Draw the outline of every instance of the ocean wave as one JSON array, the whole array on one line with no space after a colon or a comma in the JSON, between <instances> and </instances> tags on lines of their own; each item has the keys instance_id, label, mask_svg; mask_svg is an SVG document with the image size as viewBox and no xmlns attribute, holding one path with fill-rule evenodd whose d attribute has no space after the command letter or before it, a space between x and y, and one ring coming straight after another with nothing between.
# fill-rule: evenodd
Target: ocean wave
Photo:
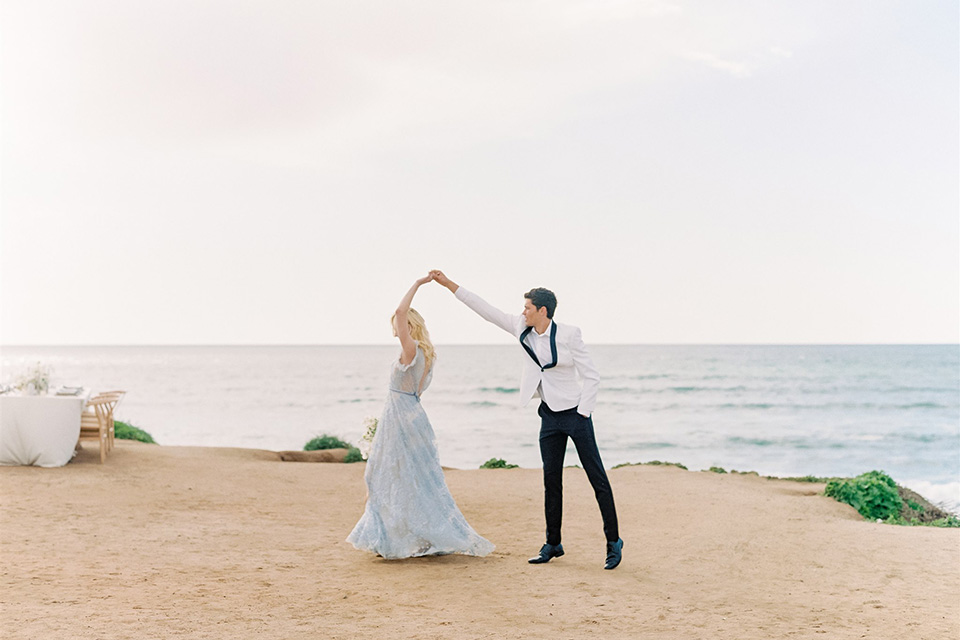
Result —
<instances>
[{"instance_id":1,"label":"ocean wave","mask_svg":"<svg viewBox=\"0 0 960 640\"><path fill-rule=\"evenodd\" d=\"M730 410L745 409L778 409L794 411L828 411L839 410L897 411L907 411L915 409L929 409L950 410L956 408L932 403L918 403L910 405L902 405L882 404L865 402L861 403L851 403L847 402L814 404L810 403L793 403L745 402L741 403L729 402L724 404L702 407L707 408Z\"/></svg>"},{"instance_id":2,"label":"ocean wave","mask_svg":"<svg viewBox=\"0 0 960 640\"><path fill-rule=\"evenodd\" d=\"M960 445L960 441L956 434L941 434L929 433L915 434L902 432L886 434L853 434L836 439L827 437L813 436L806 438L789 437L781 438L772 438L733 436L726 438L726 442L733 445L764 446L782 446L799 449L823 448L830 449L842 449L856 446L856 443L881 443L893 440L904 440L915 443L930 444L946 440L952 448Z\"/></svg>"},{"instance_id":3,"label":"ocean wave","mask_svg":"<svg viewBox=\"0 0 960 640\"><path fill-rule=\"evenodd\" d=\"M933 409L944 409L953 408L947 406L932 402L918 402L920 403L915 403L903 405L896 405L895 408L898 409L924 409L928 408Z\"/></svg>"},{"instance_id":4,"label":"ocean wave","mask_svg":"<svg viewBox=\"0 0 960 640\"><path fill-rule=\"evenodd\" d=\"M677 403L673 403L668 405L653 406L649 406L643 407L650 411L674 411L678 409L682 409L683 405Z\"/></svg>"},{"instance_id":5,"label":"ocean wave","mask_svg":"<svg viewBox=\"0 0 960 640\"><path fill-rule=\"evenodd\" d=\"M467 403L468 406L475 407L492 407L499 406L498 403L487 401L474 401Z\"/></svg>"},{"instance_id":6,"label":"ocean wave","mask_svg":"<svg viewBox=\"0 0 960 640\"><path fill-rule=\"evenodd\" d=\"M650 393L682 393L713 392L730 392L759 391L757 388L752 389L743 385L726 387L724 386L673 386L661 389L645 389L640 391Z\"/></svg>"},{"instance_id":7,"label":"ocean wave","mask_svg":"<svg viewBox=\"0 0 960 640\"><path fill-rule=\"evenodd\" d=\"M478 391L484 392L505 393L503 394L518 393L520 388L514 387L506 387L498 386L496 387L481 387Z\"/></svg>"},{"instance_id":8,"label":"ocean wave","mask_svg":"<svg viewBox=\"0 0 960 640\"><path fill-rule=\"evenodd\" d=\"M632 450L643 449L655 449L674 448L678 446L677 444L666 442L636 442L623 448Z\"/></svg>"},{"instance_id":9,"label":"ocean wave","mask_svg":"<svg viewBox=\"0 0 960 640\"><path fill-rule=\"evenodd\" d=\"M727 403L718 406L717 408L724 409L758 409L762 410L775 408L776 405L768 403L744 403L740 404L734 403Z\"/></svg>"},{"instance_id":10,"label":"ocean wave","mask_svg":"<svg viewBox=\"0 0 960 640\"><path fill-rule=\"evenodd\" d=\"M960 482L935 483L923 480L907 480L899 483L899 484L916 492L934 504L956 515L960 515Z\"/></svg>"},{"instance_id":11,"label":"ocean wave","mask_svg":"<svg viewBox=\"0 0 960 640\"><path fill-rule=\"evenodd\" d=\"M912 442L927 443L931 443L943 440L949 440L953 442L954 446L960 444L960 440L956 433L948 434L926 433L916 433L905 432L896 434L901 439Z\"/></svg>"},{"instance_id":12,"label":"ocean wave","mask_svg":"<svg viewBox=\"0 0 960 640\"><path fill-rule=\"evenodd\" d=\"M818 439L814 441L804 438L766 438L752 437L733 436L726 438L726 442L733 445L742 445L762 447L773 446L781 446L793 449L803 449L824 448L839 449L846 448L845 444L841 442L822 439Z\"/></svg>"},{"instance_id":13,"label":"ocean wave","mask_svg":"<svg viewBox=\"0 0 960 640\"><path fill-rule=\"evenodd\" d=\"M776 440L765 439L761 438L748 438L737 436L727 437L727 442L732 444L762 446L769 446L779 444Z\"/></svg>"}]
</instances>

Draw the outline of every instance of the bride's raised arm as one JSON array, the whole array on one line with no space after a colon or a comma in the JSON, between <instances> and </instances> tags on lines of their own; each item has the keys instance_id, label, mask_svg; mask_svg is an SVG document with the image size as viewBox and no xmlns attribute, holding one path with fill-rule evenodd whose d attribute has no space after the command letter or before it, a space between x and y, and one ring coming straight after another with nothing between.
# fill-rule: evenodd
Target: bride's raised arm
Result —
<instances>
[{"instance_id":1,"label":"bride's raised arm","mask_svg":"<svg viewBox=\"0 0 960 640\"><path fill-rule=\"evenodd\" d=\"M414 297L420 286L433 280L433 274L428 274L427 276L417 279L399 303L394 315L395 328L397 336L401 343L402 351L400 362L405 365L411 363L416 355L417 344L410 334L407 315Z\"/></svg>"}]
</instances>

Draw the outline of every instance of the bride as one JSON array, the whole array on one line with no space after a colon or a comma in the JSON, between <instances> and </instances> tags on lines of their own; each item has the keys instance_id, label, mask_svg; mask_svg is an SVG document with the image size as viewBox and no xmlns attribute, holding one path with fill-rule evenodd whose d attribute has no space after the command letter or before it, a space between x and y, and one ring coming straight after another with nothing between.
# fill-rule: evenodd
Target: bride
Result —
<instances>
[{"instance_id":1,"label":"bride","mask_svg":"<svg viewBox=\"0 0 960 640\"><path fill-rule=\"evenodd\" d=\"M440 464L433 430L419 399L431 382L436 355L423 319L410 305L419 287L433 279L429 275L417 280L401 301L392 320L394 334L400 341L402 349L399 359L393 362L389 392L368 459L365 474L368 495L364 514L346 540L358 549L374 552L387 559L450 554L486 556L495 546L475 532L462 515L448 490Z\"/></svg>"}]
</instances>

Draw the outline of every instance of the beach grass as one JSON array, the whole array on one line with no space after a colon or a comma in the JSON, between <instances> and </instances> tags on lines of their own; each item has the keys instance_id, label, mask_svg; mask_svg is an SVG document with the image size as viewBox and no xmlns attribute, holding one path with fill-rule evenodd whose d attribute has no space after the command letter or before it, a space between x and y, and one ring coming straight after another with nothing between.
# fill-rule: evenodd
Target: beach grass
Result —
<instances>
[{"instance_id":1,"label":"beach grass","mask_svg":"<svg viewBox=\"0 0 960 640\"><path fill-rule=\"evenodd\" d=\"M833 480L841 480L844 478L834 477L822 477L810 475L794 477L764 476L764 477L771 480L781 480L797 482L825 484ZM734 472L737 473L756 473L754 472Z\"/></svg>"},{"instance_id":2,"label":"beach grass","mask_svg":"<svg viewBox=\"0 0 960 640\"><path fill-rule=\"evenodd\" d=\"M685 470L689 470L686 466L680 463L672 462L667 462L656 460L647 462L627 463L621 463L611 468L616 469L624 467L644 465L661 466L673 466Z\"/></svg>"}]
</instances>

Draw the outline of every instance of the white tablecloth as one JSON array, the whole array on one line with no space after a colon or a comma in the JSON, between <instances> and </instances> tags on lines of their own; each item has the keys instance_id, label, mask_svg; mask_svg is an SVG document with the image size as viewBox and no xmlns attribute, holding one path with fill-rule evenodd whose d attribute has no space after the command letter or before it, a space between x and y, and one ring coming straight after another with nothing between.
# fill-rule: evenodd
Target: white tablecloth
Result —
<instances>
[{"instance_id":1,"label":"white tablecloth","mask_svg":"<svg viewBox=\"0 0 960 640\"><path fill-rule=\"evenodd\" d=\"M34 465L44 467L56 467L65 465L73 457L80 430L81 413L90 394L88 390L77 396L0 396L0 465Z\"/></svg>"}]
</instances>

